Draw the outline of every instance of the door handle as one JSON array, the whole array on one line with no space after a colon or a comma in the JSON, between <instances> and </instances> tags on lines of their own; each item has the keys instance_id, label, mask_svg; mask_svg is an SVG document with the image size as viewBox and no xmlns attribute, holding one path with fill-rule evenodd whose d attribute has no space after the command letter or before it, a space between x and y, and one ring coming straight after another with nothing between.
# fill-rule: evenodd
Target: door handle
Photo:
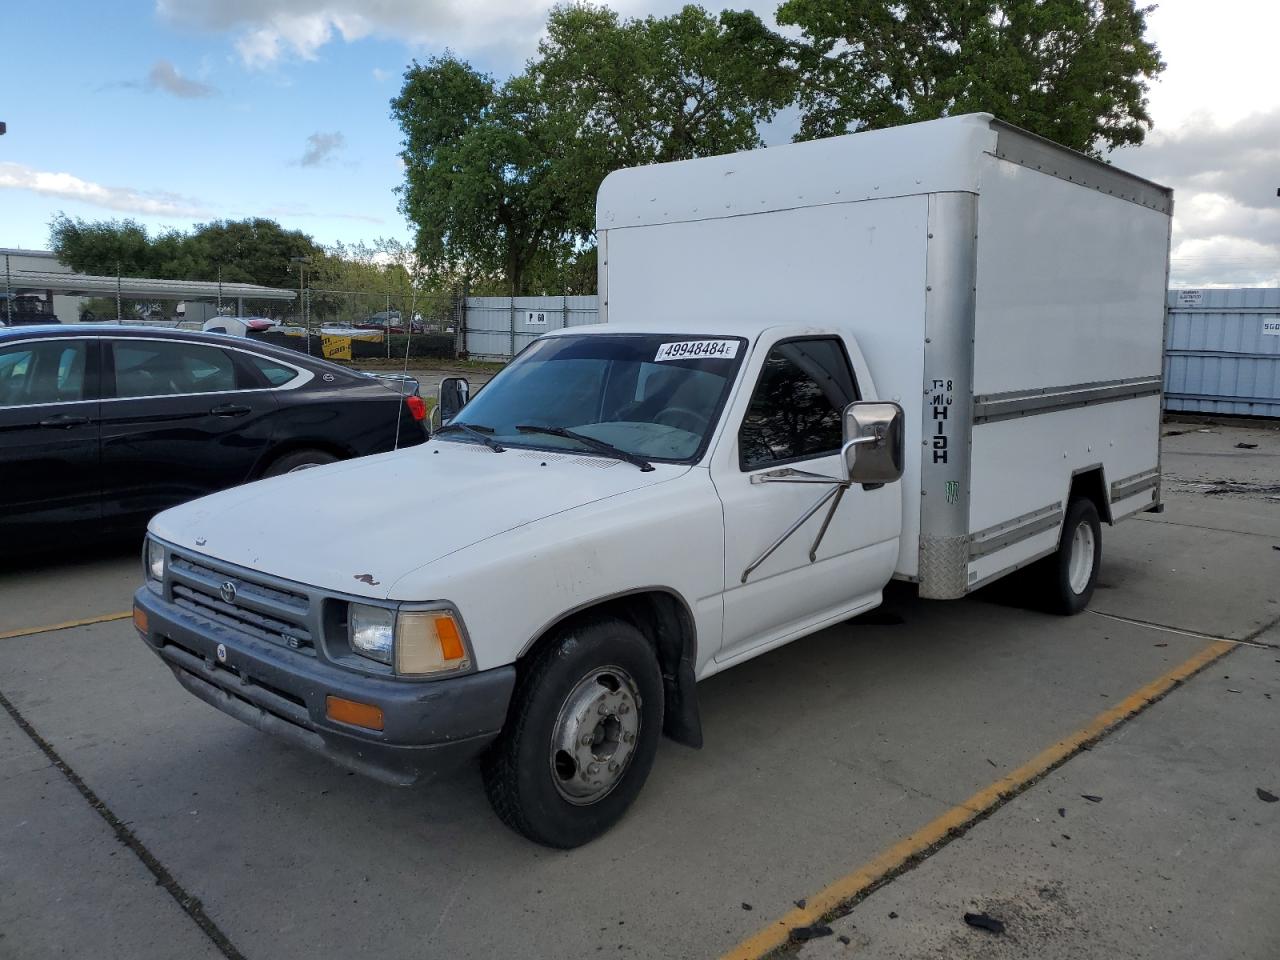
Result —
<instances>
[{"instance_id":1,"label":"door handle","mask_svg":"<svg viewBox=\"0 0 1280 960\"><path fill-rule=\"evenodd\" d=\"M251 408L247 406L235 404L227 404L214 407L210 410L210 414L219 417L233 417L245 415L251 412Z\"/></svg>"},{"instance_id":2,"label":"door handle","mask_svg":"<svg viewBox=\"0 0 1280 960\"><path fill-rule=\"evenodd\" d=\"M76 426L87 425L89 422L88 418L80 416L68 415L58 415L39 421L40 426L46 428L59 428L66 429Z\"/></svg>"}]
</instances>

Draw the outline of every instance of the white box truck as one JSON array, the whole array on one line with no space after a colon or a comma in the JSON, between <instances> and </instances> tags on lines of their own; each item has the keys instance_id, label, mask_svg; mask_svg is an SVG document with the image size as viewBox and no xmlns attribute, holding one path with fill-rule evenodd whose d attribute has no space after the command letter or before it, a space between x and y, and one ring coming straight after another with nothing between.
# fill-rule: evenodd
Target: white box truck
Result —
<instances>
[{"instance_id":1,"label":"white box truck","mask_svg":"<svg viewBox=\"0 0 1280 960\"><path fill-rule=\"evenodd\" d=\"M1101 525L1158 505L1162 338L1172 197L1168 190L978 114L766 150L620 171L606 178L597 201L602 325L558 330L537 340L468 402L460 383L444 384L445 422L428 445L243 486L162 513L151 522L134 619L142 636L186 688L215 707L386 782L407 783L479 755L489 800L504 821L535 841L570 848L603 832L622 815L647 778L661 731L683 744L702 745L695 683L730 666L875 607L892 577L917 583L921 596L949 600L1021 568L1050 608L1072 614L1088 603L1101 562Z\"/></svg>"}]
</instances>

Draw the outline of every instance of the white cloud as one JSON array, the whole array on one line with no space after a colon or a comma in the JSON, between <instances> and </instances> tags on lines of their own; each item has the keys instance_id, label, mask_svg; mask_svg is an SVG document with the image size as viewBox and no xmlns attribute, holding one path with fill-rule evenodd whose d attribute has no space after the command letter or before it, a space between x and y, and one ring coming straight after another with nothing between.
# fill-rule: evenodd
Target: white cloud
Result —
<instances>
[{"instance_id":1,"label":"white cloud","mask_svg":"<svg viewBox=\"0 0 1280 960\"><path fill-rule=\"evenodd\" d=\"M298 162L299 166L310 167L321 166L333 159L334 155L345 147L345 137L339 130L330 133L318 132L311 134L307 139L304 151Z\"/></svg>"},{"instance_id":2,"label":"white cloud","mask_svg":"<svg viewBox=\"0 0 1280 960\"><path fill-rule=\"evenodd\" d=\"M181 73L172 63L164 59L159 59L152 67L144 84L145 88L149 90L165 92L180 98L199 98L208 97L216 93L215 88L208 84L185 77Z\"/></svg>"},{"instance_id":3,"label":"white cloud","mask_svg":"<svg viewBox=\"0 0 1280 960\"><path fill-rule=\"evenodd\" d=\"M1175 189L1175 213L1171 273L1177 285L1209 285L1217 283L1272 285L1280 281L1280 200L1275 193L1280 186L1280 107L1226 122L1204 113L1191 113L1175 127L1155 129L1140 148L1119 150L1111 156L1117 165Z\"/></svg>"},{"instance_id":4,"label":"white cloud","mask_svg":"<svg viewBox=\"0 0 1280 960\"><path fill-rule=\"evenodd\" d=\"M11 162L0 162L0 189L25 190L39 194L77 201L120 212L178 218L196 218L209 215L208 209L198 201L172 193L152 190L142 191L125 187L110 187L82 179L70 173L37 170L23 164Z\"/></svg>"},{"instance_id":5,"label":"white cloud","mask_svg":"<svg viewBox=\"0 0 1280 960\"><path fill-rule=\"evenodd\" d=\"M391 77L391 72L378 67L374 67L371 72L374 80L379 83L383 83Z\"/></svg>"}]
</instances>

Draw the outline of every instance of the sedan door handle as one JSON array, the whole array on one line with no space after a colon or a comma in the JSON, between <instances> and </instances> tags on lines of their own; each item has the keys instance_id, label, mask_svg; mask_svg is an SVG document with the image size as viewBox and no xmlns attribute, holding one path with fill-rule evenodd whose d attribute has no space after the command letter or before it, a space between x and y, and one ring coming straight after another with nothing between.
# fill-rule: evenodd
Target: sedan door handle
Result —
<instances>
[{"instance_id":1,"label":"sedan door handle","mask_svg":"<svg viewBox=\"0 0 1280 960\"><path fill-rule=\"evenodd\" d=\"M56 415L38 422L40 426L46 428L58 428L67 429L76 426L86 425L90 422L86 417L70 415Z\"/></svg>"},{"instance_id":2,"label":"sedan door handle","mask_svg":"<svg viewBox=\"0 0 1280 960\"><path fill-rule=\"evenodd\" d=\"M233 417L246 415L251 412L251 408L247 406L235 404L226 404L215 407L210 410L210 414L219 417Z\"/></svg>"}]
</instances>

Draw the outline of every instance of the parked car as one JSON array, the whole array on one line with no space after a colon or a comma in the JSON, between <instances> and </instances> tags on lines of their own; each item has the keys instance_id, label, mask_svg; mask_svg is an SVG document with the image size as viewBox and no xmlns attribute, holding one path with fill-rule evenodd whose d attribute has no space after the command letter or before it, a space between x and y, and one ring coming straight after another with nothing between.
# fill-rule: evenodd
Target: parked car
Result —
<instances>
[{"instance_id":1,"label":"parked car","mask_svg":"<svg viewBox=\"0 0 1280 960\"><path fill-rule=\"evenodd\" d=\"M225 334L244 337L252 333L260 333L269 332L279 327L278 321L264 317L244 317L220 316L205 321L201 328L205 332Z\"/></svg>"},{"instance_id":2,"label":"parked car","mask_svg":"<svg viewBox=\"0 0 1280 960\"><path fill-rule=\"evenodd\" d=\"M229 714L389 783L406 783L478 756L491 806L508 825L540 843L569 848L599 835L621 817L646 780L662 735L701 747L697 682L879 605L890 579L912 582L925 599L954 600L1015 571L1045 608L1074 615L1090 602L1102 560L1102 525L1160 506L1159 419L1171 191L979 114L813 142L611 172L597 193L602 324L554 331L536 340L470 400L457 382L441 385L442 426L426 447L279 480L270 498L235 489L160 514L150 524L144 585L135 594L135 624L186 689ZM369 490L395 491L377 505L317 526L307 518ZM423 486L444 506L428 513L416 506ZM777 718L760 717L755 737L778 732ZM277 621L270 634L254 628L263 610Z\"/></svg>"},{"instance_id":3,"label":"parked car","mask_svg":"<svg viewBox=\"0 0 1280 960\"><path fill-rule=\"evenodd\" d=\"M0 291L0 327L9 326L13 327L35 325L58 324L62 322L53 312L51 304L38 295L23 293L13 295L9 303L5 304L5 294Z\"/></svg>"},{"instance_id":4,"label":"parked car","mask_svg":"<svg viewBox=\"0 0 1280 960\"><path fill-rule=\"evenodd\" d=\"M404 334L406 330L401 314L397 311L382 311L354 324L355 328L380 330L392 334ZM425 324L416 317L411 320L408 328L409 332L416 334L425 332Z\"/></svg>"},{"instance_id":5,"label":"parked car","mask_svg":"<svg viewBox=\"0 0 1280 960\"><path fill-rule=\"evenodd\" d=\"M158 510L243 482L424 442L425 404L412 383L387 382L285 349L216 334L108 325L0 329L0 549L28 545L51 533L54 524L68 525L76 538L140 527Z\"/></svg>"}]
</instances>

